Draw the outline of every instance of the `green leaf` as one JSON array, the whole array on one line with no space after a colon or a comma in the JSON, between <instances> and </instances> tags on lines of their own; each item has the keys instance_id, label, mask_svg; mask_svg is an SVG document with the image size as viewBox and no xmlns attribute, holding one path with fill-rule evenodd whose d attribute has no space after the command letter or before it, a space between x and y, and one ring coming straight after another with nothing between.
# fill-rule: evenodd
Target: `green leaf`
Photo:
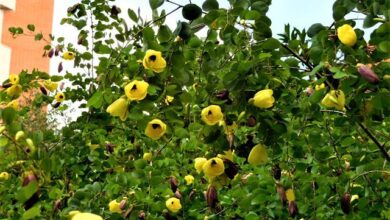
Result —
<instances>
[{"instance_id":1,"label":"green leaf","mask_svg":"<svg viewBox=\"0 0 390 220\"><path fill-rule=\"evenodd\" d=\"M262 44L262 48L266 50L273 50L277 49L280 45L280 42L274 38L270 38L268 39Z\"/></svg>"},{"instance_id":2,"label":"green leaf","mask_svg":"<svg viewBox=\"0 0 390 220\"><path fill-rule=\"evenodd\" d=\"M172 37L172 32L168 26L164 25L161 25L159 29L157 35L158 39L161 43L168 42Z\"/></svg>"},{"instance_id":3,"label":"green leaf","mask_svg":"<svg viewBox=\"0 0 390 220\"><path fill-rule=\"evenodd\" d=\"M151 9L154 9L152 10L156 9L161 6L164 2L164 0L149 0L149 2Z\"/></svg>"},{"instance_id":4,"label":"green leaf","mask_svg":"<svg viewBox=\"0 0 390 220\"><path fill-rule=\"evenodd\" d=\"M2 117L4 121L8 124L10 124L15 120L17 116L17 112L12 108L10 107L5 108L2 112Z\"/></svg>"},{"instance_id":5,"label":"green leaf","mask_svg":"<svg viewBox=\"0 0 390 220\"><path fill-rule=\"evenodd\" d=\"M128 15L134 22L138 22L138 17L135 12L131 9L129 7L128 11Z\"/></svg>"},{"instance_id":6,"label":"green leaf","mask_svg":"<svg viewBox=\"0 0 390 220\"><path fill-rule=\"evenodd\" d=\"M5 137L4 136L0 136L0 147L3 147L7 145L8 143L8 139Z\"/></svg>"},{"instance_id":7,"label":"green leaf","mask_svg":"<svg viewBox=\"0 0 390 220\"><path fill-rule=\"evenodd\" d=\"M101 91L96 91L98 92L94 93L92 97L88 100L87 105L89 107L93 107L97 109L101 107L103 103L103 95Z\"/></svg>"},{"instance_id":8,"label":"green leaf","mask_svg":"<svg viewBox=\"0 0 390 220\"><path fill-rule=\"evenodd\" d=\"M39 33L35 35L34 39L37 41L41 40L43 37L42 33Z\"/></svg>"},{"instance_id":9,"label":"green leaf","mask_svg":"<svg viewBox=\"0 0 390 220\"><path fill-rule=\"evenodd\" d=\"M143 31L143 35L144 41L148 42L149 41L153 41L155 36L154 33L153 29L150 27L146 27Z\"/></svg>"},{"instance_id":10,"label":"green leaf","mask_svg":"<svg viewBox=\"0 0 390 220\"><path fill-rule=\"evenodd\" d=\"M202 9L205 11L217 10L219 8L219 4L217 0L206 0L202 5Z\"/></svg>"},{"instance_id":11,"label":"green leaf","mask_svg":"<svg viewBox=\"0 0 390 220\"><path fill-rule=\"evenodd\" d=\"M379 47L378 47L380 51L384 52L385 53L390 53L390 41L383 41L379 43Z\"/></svg>"},{"instance_id":12,"label":"green leaf","mask_svg":"<svg viewBox=\"0 0 390 220\"><path fill-rule=\"evenodd\" d=\"M316 23L311 26L310 27L307 32L307 35L312 38L313 37L318 33L321 31L326 29L327 28L320 23Z\"/></svg>"},{"instance_id":13,"label":"green leaf","mask_svg":"<svg viewBox=\"0 0 390 220\"><path fill-rule=\"evenodd\" d=\"M28 184L28 185L23 187L18 191L16 195L16 199L21 203L22 203L26 202L29 199L36 193L38 189L38 185L37 181L33 181Z\"/></svg>"},{"instance_id":14,"label":"green leaf","mask_svg":"<svg viewBox=\"0 0 390 220\"><path fill-rule=\"evenodd\" d=\"M28 30L32 31L33 33L35 30L35 25L31 24L28 24L27 26Z\"/></svg>"},{"instance_id":15,"label":"green leaf","mask_svg":"<svg viewBox=\"0 0 390 220\"><path fill-rule=\"evenodd\" d=\"M22 219L25 220L32 219L41 215L41 213L40 206L36 205L38 206L35 206L31 208L24 213L23 214Z\"/></svg>"},{"instance_id":16,"label":"green leaf","mask_svg":"<svg viewBox=\"0 0 390 220\"><path fill-rule=\"evenodd\" d=\"M91 53L89 52L85 52L80 56L84 59L87 60L91 60L93 57Z\"/></svg>"}]
</instances>

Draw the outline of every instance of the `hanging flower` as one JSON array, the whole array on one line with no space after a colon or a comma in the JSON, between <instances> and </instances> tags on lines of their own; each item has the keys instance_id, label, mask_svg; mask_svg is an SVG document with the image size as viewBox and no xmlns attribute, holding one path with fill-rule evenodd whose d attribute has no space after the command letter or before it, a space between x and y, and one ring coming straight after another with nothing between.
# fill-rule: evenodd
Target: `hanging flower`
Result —
<instances>
[{"instance_id":1,"label":"hanging flower","mask_svg":"<svg viewBox=\"0 0 390 220\"><path fill-rule=\"evenodd\" d=\"M355 32L353 28L348 24L343 24L345 25L340 26L337 30L339 40L344 44L351 47L355 45L357 41L357 37Z\"/></svg>"},{"instance_id":2,"label":"hanging flower","mask_svg":"<svg viewBox=\"0 0 390 220\"><path fill-rule=\"evenodd\" d=\"M275 101L275 100L273 96L273 90L269 89L265 89L265 90L258 91L253 98L253 105L260 108L268 108L272 107Z\"/></svg>"},{"instance_id":3,"label":"hanging flower","mask_svg":"<svg viewBox=\"0 0 390 220\"><path fill-rule=\"evenodd\" d=\"M224 165L223 160L217 157L214 157L205 162L203 166L203 171L205 175L211 178L214 177L221 175L223 173L224 173L225 168Z\"/></svg>"},{"instance_id":4,"label":"hanging flower","mask_svg":"<svg viewBox=\"0 0 390 220\"><path fill-rule=\"evenodd\" d=\"M216 124L220 122L223 118L223 114L221 110L220 106L216 105L211 105L201 110L201 117L202 119L206 124L211 126Z\"/></svg>"},{"instance_id":5,"label":"hanging flower","mask_svg":"<svg viewBox=\"0 0 390 220\"><path fill-rule=\"evenodd\" d=\"M204 163L208 160L206 158L202 157L197 157L199 158L195 158L194 162L194 166L197 172L200 173L203 171L203 167Z\"/></svg>"},{"instance_id":6,"label":"hanging flower","mask_svg":"<svg viewBox=\"0 0 390 220\"><path fill-rule=\"evenodd\" d=\"M143 65L145 69L150 69L155 72L158 73L163 72L166 66L166 62L164 58L162 57L161 52L153 50L147 50L143 60Z\"/></svg>"},{"instance_id":7,"label":"hanging flower","mask_svg":"<svg viewBox=\"0 0 390 220\"><path fill-rule=\"evenodd\" d=\"M83 213L79 211L71 211L69 214L71 218L71 220L102 220L104 219L100 216L95 214L89 213Z\"/></svg>"},{"instance_id":8,"label":"hanging flower","mask_svg":"<svg viewBox=\"0 0 390 220\"><path fill-rule=\"evenodd\" d=\"M321 90L325 88L325 84L324 83L320 83L322 84L315 85L315 90L317 91Z\"/></svg>"},{"instance_id":9,"label":"hanging flower","mask_svg":"<svg viewBox=\"0 0 390 220\"><path fill-rule=\"evenodd\" d=\"M194 178L192 175L186 175L184 178L186 182L187 185L189 185L193 184Z\"/></svg>"},{"instance_id":10,"label":"hanging flower","mask_svg":"<svg viewBox=\"0 0 390 220\"><path fill-rule=\"evenodd\" d=\"M19 108L19 102L16 98L15 100L13 100L7 104L7 107L10 107L16 110L20 109Z\"/></svg>"},{"instance_id":11,"label":"hanging flower","mask_svg":"<svg viewBox=\"0 0 390 220\"><path fill-rule=\"evenodd\" d=\"M345 96L343 91L341 90L331 90L331 91L327 93L325 97L322 99L321 104L327 107L331 108L335 108L341 111L345 111L345 106L344 108L345 102Z\"/></svg>"},{"instance_id":12,"label":"hanging flower","mask_svg":"<svg viewBox=\"0 0 390 220\"><path fill-rule=\"evenodd\" d=\"M125 86L125 93L128 99L132 101L138 101L143 100L146 96L149 85L147 82L143 81L134 80Z\"/></svg>"},{"instance_id":13,"label":"hanging flower","mask_svg":"<svg viewBox=\"0 0 390 220\"><path fill-rule=\"evenodd\" d=\"M121 207L121 203L116 201L117 200L113 200L108 204L109 208L109 211L113 213L121 213L122 211Z\"/></svg>"},{"instance_id":14,"label":"hanging flower","mask_svg":"<svg viewBox=\"0 0 390 220\"><path fill-rule=\"evenodd\" d=\"M168 209L170 211L174 213L178 212L182 207L179 199L173 197L166 200L166 206Z\"/></svg>"},{"instance_id":15,"label":"hanging flower","mask_svg":"<svg viewBox=\"0 0 390 220\"><path fill-rule=\"evenodd\" d=\"M248 163L252 165L254 165L265 164L268 160L268 156L266 148L262 145L261 144L257 144L257 145L253 147L249 154L248 159Z\"/></svg>"},{"instance_id":16,"label":"hanging flower","mask_svg":"<svg viewBox=\"0 0 390 220\"><path fill-rule=\"evenodd\" d=\"M6 91L8 95L13 97L18 96L22 93L22 86L19 84L15 84L10 87L6 89Z\"/></svg>"},{"instance_id":17,"label":"hanging flower","mask_svg":"<svg viewBox=\"0 0 390 220\"><path fill-rule=\"evenodd\" d=\"M154 140L156 140L160 138L165 134L167 127L165 123L158 119L154 119L148 123L145 130L145 134L149 137Z\"/></svg>"},{"instance_id":18,"label":"hanging flower","mask_svg":"<svg viewBox=\"0 0 390 220\"><path fill-rule=\"evenodd\" d=\"M53 92L58 88L58 84L57 82L53 82L49 79L50 80L45 80L43 84L45 85L43 86L51 92Z\"/></svg>"},{"instance_id":19,"label":"hanging flower","mask_svg":"<svg viewBox=\"0 0 390 220\"><path fill-rule=\"evenodd\" d=\"M145 154L144 152L143 159L147 161L151 161L152 159L152 153L148 152L146 152Z\"/></svg>"},{"instance_id":20,"label":"hanging flower","mask_svg":"<svg viewBox=\"0 0 390 220\"><path fill-rule=\"evenodd\" d=\"M73 60L75 57L75 53L73 52L67 51L63 53L63 59L68 60Z\"/></svg>"},{"instance_id":21,"label":"hanging flower","mask_svg":"<svg viewBox=\"0 0 390 220\"><path fill-rule=\"evenodd\" d=\"M55 101L56 99L57 103L61 103L65 100L65 96L64 93L60 92L58 92L55 96Z\"/></svg>"},{"instance_id":22,"label":"hanging flower","mask_svg":"<svg viewBox=\"0 0 390 220\"><path fill-rule=\"evenodd\" d=\"M4 180L4 181L9 179L9 175L10 176L8 172L1 172L0 175L0 180Z\"/></svg>"},{"instance_id":23,"label":"hanging flower","mask_svg":"<svg viewBox=\"0 0 390 220\"><path fill-rule=\"evenodd\" d=\"M108 107L106 110L106 112L115 117L120 117L121 120L124 121L126 120L128 113L128 103L126 99L124 98L119 98L110 105Z\"/></svg>"},{"instance_id":24,"label":"hanging flower","mask_svg":"<svg viewBox=\"0 0 390 220\"><path fill-rule=\"evenodd\" d=\"M12 85L20 84L19 83L20 79L18 75L14 74L10 74L9 76L9 80Z\"/></svg>"}]
</instances>

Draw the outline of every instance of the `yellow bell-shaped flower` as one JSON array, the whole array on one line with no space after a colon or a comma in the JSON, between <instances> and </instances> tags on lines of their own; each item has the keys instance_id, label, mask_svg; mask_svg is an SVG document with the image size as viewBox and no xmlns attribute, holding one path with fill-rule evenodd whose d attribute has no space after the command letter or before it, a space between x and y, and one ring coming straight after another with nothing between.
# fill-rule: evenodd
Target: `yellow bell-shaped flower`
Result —
<instances>
[{"instance_id":1,"label":"yellow bell-shaped flower","mask_svg":"<svg viewBox=\"0 0 390 220\"><path fill-rule=\"evenodd\" d=\"M106 110L106 112L115 117L120 117L121 120L124 121L126 120L128 113L128 101L124 98L119 98L110 105L108 107Z\"/></svg>"},{"instance_id":2,"label":"yellow bell-shaped flower","mask_svg":"<svg viewBox=\"0 0 390 220\"><path fill-rule=\"evenodd\" d=\"M125 93L128 99L132 101L138 101L142 100L146 97L149 85L147 82L143 81L133 80L132 82L125 86Z\"/></svg>"},{"instance_id":3,"label":"yellow bell-shaped flower","mask_svg":"<svg viewBox=\"0 0 390 220\"><path fill-rule=\"evenodd\" d=\"M273 96L273 90L269 89L265 89L265 90L258 91L253 98L253 105L260 108L268 108L272 107L275 101L275 100Z\"/></svg>"},{"instance_id":4,"label":"yellow bell-shaped flower","mask_svg":"<svg viewBox=\"0 0 390 220\"><path fill-rule=\"evenodd\" d=\"M18 75L14 74L10 74L9 76L9 80L12 85L20 84L19 83L20 79Z\"/></svg>"},{"instance_id":5,"label":"yellow bell-shaped flower","mask_svg":"<svg viewBox=\"0 0 390 220\"><path fill-rule=\"evenodd\" d=\"M163 72L166 66L166 62L164 58L162 57L161 52L153 50L147 50L143 60L143 65L145 69L150 69L155 72L158 73Z\"/></svg>"},{"instance_id":6,"label":"yellow bell-shaped flower","mask_svg":"<svg viewBox=\"0 0 390 220\"><path fill-rule=\"evenodd\" d=\"M225 168L224 165L223 160L217 157L214 157L205 162L203 166L203 171L206 176L210 178L212 178L220 175L224 173Z\"/></svg>"},{"instance_id":7,"label":"yellow bell-shaped flower","mask_svg":"<svg viewBox=\"0 0 390 220\"><path fill-rule=\"evenodd\" d=\"M18 84L15 84L10 87L6 89L7 94L10 96L19 96L22 92L22 86Z\"/></svg>"},{"instance_id":8,"label":"yellow bell-shaped flower","mask_svg":"<svg viewBox=\"0 0 390 220\"><path fill-rule=\"evenodd\" d=\"M68 60L73 60L75 57L75 53L73 52L67 51L63 53L63 59Z\"/></svg>"},{"instance_id":9,"label":"yellow bell-shaped flower","mask_svg":"<svg viewBox=\"0 0 390 220\"><path fill-rule=\"evenodd\" d=\"M156 140L162 137L165 133L167 128L166 124L159 119L154 119L148 123L145 130L145 134L150 138L154 140Z\"/></svg>"},{"instance_id":10,"label":"yellow bell-shaped flower","mask_svg":"<svg viewBox=\"0 0 390 220\"><path fill-rule=\"evenodd\" d=\"M70 215L70 219L73 220L102 220L104 219L100 216L95 214L89 213L83 213L79 211L72 211L68 214Z\"/></svg>"},{"instance_id":11,"label":"yellow bell-shaped flower","mask_svg":"<svg viewBox=\"0 0 390 220\"><path fill-rule=\"evenodd\" d=\"M7 107L10 107L16 110L20 109L19 108L19 102L16 98L15 100L13 100L7 104Z\"/></svg>"},{"instance_id":12,"label":"yellow bell-shaped flower","mask_svg":"<svg viewBox=\"0 0 390 220\"><path fill-rule=\"evenodd\" d=\"M315 85L315 90L317 91L321 90L325 88L325 84L323 83L322 83L318 85Z\"/></svg>"},{"instance_id":13,"label":"yellow bell-shaped flower","mask_svg":"<svg viewBox=\"0 0 390 220\"><path fill-rule=\"evenodd\" d=\"M294 201L295 201L295 194L293 190L294 189L289 189L284 193L286 194L286 198L289 202Z\"/></svg>"},{"instance_id":14,"label":"yellow bell-shaped flower","mask_svg":"<svg viewBox=\"0 0 390 220\"><path fill-rule=\"evenodd\" d=\"M50 80L45 80L43 84L45 85L43 86L51 92L53 92L58 88L58 84L57 82L53 82Z\"/></svg>"},{"instance_id":15,"label":"yellow bell-shaped flower","mask_svg":"<svg viewBox=\"0 0 390 220\"><path fill-rule=\"evenodd\" d=\"M180 200L176 198L173 197L166 200L166 206L168 209L170 211L174 213L178 212L182 207Z\"/></svg>"},{"instance_id":16,"label":"yellow bell-shaped flower","mask_svg":"<svg viewBox=\"0 0 390 220\"><path fill-rule=\"evenodd\" d=\"M261 144L257 144L257 145L253 147L249 154L248 159L249 164L253 165L257 165L264 164L268 161L268 156L266 148L262 145Z\"/></svg>"},{"instance_id":17,"label":"yellow bell-shaped flower","mask_svg":"<svg viewBox=\"0 0 390 220\"><path fill-rule=\"evenodd\" d=\"M147 161L151 161L152 159L152 155L153 157L152 153L148 152L146 152L145 154L144 152L143 159Z\"/></svg>"},{"instance_id":18,"label":"yellow bell-shaped flower","mask_svg":"<svg viewBox=\"0 0 390 220\"><path fill-rule=\"evenodd\" d=\"M201 117L202 119L206 124L211 126L216 124L220 122L223 118L223 114L221 110L220 106L216 105L211 105L201 110Z\"/></svg>"},{"instance_id":19,"label":"yellow bell-shaped flower","mask_svg":"<svg viewBox=\"0 0 390 220\"><path fill-rule=\"evenodd\" d=\"M65 96L64 93L60 92L58 92L55 96L55 100L59 103L63 102L65 100Z\"/></svg>"},{"instance_id":20,"label":"yellow bell-shaped flower","mask_svg":"<svg viewBox=\"0 0 390 220\"><path fill-rule=\"evenodd\" d=\"M186 185L190 185L193 184L194 178L192 175L186 175L184 178L186 182Z\"/></svg>"},{"instance_id":21,"label":"yellow bell-shaped flower","mask_svg":"<svg viewBox=\"0 0 390 220\"><path fill-rule=\"evenodd\" d=\"M206 163L207 159L203 157L197 157L199 158L195 158L194 162L194 166L197 172L200 173L203 171L203 165Z\"/></svg>"},{"instance_id":22,"label":"yellow bell-shaped flower","mask_svg":"<svg viewBox=\"0 0 390 220\"><path fill-rule=\"evenodd\" d=\"M323 99L322 98L321 104L327 107L331 108L335 108L341 111L345 111L345 96L343 91L341 90L331 90L331 91L327 93Z\"/></svg>"},{"instance_id":23,"label":"yellow bell-shaped flower","mask_svg":"<svg viewBox=\"0 0 390 220\"><path fill-rule=\"evenodd\" d=\"M119 207L121 206L120 202L115 201L117 200L113 200L108 204L109 208L109 211L113 213L121 213L122 211L123 210Z\"/></svg>"},{"instance_id":24,"label":"yellow bell-shaped flower","mask_svg":"<svg viewBox=\"0 0 390 220\"><path fill-rule=\"evenodd\" d=\"M357 37L355 32L353 28L348 24L343 24L345 25L340 26L337 30L339 40L344 44L351 47L355 45L357 41Z\"/></svg>"},{"instance_id":25,"label":"yellow bell-shaped flower","mask_svg":"<svg viewBox=\"0 0 390 220\"><path fill-rule=\"evenodd\" d=\"M5 181L9 179L9 175L10 176L8 172L1 172L0 175L0 180L1 180Z\"/></svg>"}]
</instances>

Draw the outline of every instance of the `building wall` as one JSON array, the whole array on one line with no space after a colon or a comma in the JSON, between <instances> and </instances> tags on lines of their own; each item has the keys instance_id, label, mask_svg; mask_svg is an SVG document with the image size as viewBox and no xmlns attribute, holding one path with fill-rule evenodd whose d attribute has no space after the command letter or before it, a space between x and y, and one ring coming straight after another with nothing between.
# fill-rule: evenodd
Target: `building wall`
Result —
<instances>
[{"instance_id":1,"label":"building wall","mask_svg":"<svg viewBox=\"0 0 390 220\"><path fill-rule=\"evenodd\" d=\"M35 68L47 72L49 71L49 60L47 57L43 57L43 47L49 43L43 40L39 41L35 41L33 36L19 36L14 39L7 29L12 26L17 27L22 27L27 35L32 35L27 28L27 24L34 24L36 33L42 32L43 36L48 40L48 34L50 34L52 30L53 12L54 0L16 0L16 5L15 10L8 10L4 11L2 26L1 41L2 45L10 48L11 52L9 68L8 73L18 73L26 69L31 72ZM8 69L4 69L5 72Z\"/></svg>"},{"instance_id":2,"label":"building wall","mask_svg":"<svg viewBox=\"0 0 390 220\"><path fill-rule=\"evenodd\" d=\"M11 55L11 49L1 43L1 38L3 30L3 25L4 11L9 10L14 10L15 8L15 0L0 0L0 83L7 79L10 71Z\"/></svg>"}]
</instances>

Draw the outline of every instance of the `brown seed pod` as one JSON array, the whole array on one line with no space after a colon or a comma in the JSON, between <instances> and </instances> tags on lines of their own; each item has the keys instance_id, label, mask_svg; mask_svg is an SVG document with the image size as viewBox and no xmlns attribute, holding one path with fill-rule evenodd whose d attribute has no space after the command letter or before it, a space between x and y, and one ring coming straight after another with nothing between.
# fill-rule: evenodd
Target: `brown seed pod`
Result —
<instances>
[{"instance_id":1,"label":"brown seed pod","mask_svg":"<svg viewBox=\"0 0 390 220\"><path fill-rule=\"evenodd\" d=\"M284 207L287 203L287 199L285 191L283 186L279 184L277 184L276 189L282 204Z\"/></svg>"},{"instance_id":2,"label":"brown seed pod","mask_svg":"<svg viewBox=\"0 0 390 220\"><path fill-rule=\"evenodd\" d=\"M139 215L138 216L138 220L144 220L146 217L146 215L144 211L140 211Z\"/></svg>"},{"instance_id":3,"label":"brown seed pod","mask_svg":"<svg viewBox=\"0 0 390 220\"><path fill-rule=\"evenodd\" d=\"M288 207L288 211L291 217L294 218L298 213L299 212L297 204L295 201L290 201Z\"/></svg>"},{"instance_id":4,"label":"brown seed pod","mask_svg":"<svg viewBox=\"0 0 390 220\"><path fill-rule=\"evenodd\" d=\"M359 64L357 65L359 74L368 82L374 84L380 83L379 82L379 78L375 72L370 68L368 66L361 64Z\"/></svg>"},{"instance_id":5,"label":"brown seed pod","mask_svg":"<svg viewBox=\"0 0 390 220\"><path fill-rule=\"evenodd\" d=\"M124 210L127 203L127 201L128 200L125 199L121 200L119 207L121 210Z\"/></svg>"},{"instance_id":6,"label":"brown seed pod","mask_svg":"<svg viewBox=\"0 0 390 220\"><path fill-rule=\"evenodd\" d=\"M215 208L218 202L217 190L216 189L214 186L209 186L209 187L206 193L206 199L207 203L210 208Z\"/></svg>"},{"instance_id":7,"label":"brown seed pod","mask_svg":"<svg viewBox=\"0 0 390 220\"><path fill-rule=\"evenodd\" d=\"M255 116L252 115L248 117L250 118L247 119L247 123L246 123L248 127L254 127L256 125L257 121L255 117Z\"/></svg>"},{"instance_id":8,"label":"brown seed pod","mask_svg":"<svg viewBox=\"0 0 390 220\"><path fill-rule=\"evenodd\" d=\"M39 187L36 192L26 201L25 200L24 206L25 210L27 210L34 206L35 203L38 202L40 193ZM36 176L34 173L30 172L23 178L22 185L24 187L34 182L36 182L38 185L37 181L38 181Z\"/></svg>"},{"instance_id":9,"label":"brown seed pod","mask_svg":"<svg viewBox=\"0 0 390 220\"><path fill-rule=\"evenodd\" d=\"M280 169L279 164L275 164L272 169L272 173L275 180L280 180L281 178L281 167Z\"/></svg>"},{"instance_id":10,"label":"brown seed pod","mask_svg":"<svg viewBox=\"0 0 390 220\"><path fill-rule=\"evenodd\" d=\"M59 107L61 103L60 102L56 102L53 106L53 108L58 108Z\"/></svg>"},{"instance_id":11,"label":"brown seed pod","mask_svg":"<svg viewBox=\"0 0 390 220\"><path fill-rule=\"evenodd\" d=\"M52 58L54 54L54 49L53 48L51 49L50 50L47 55L48 55L49 58Z\"/></svg>"},{"instance_id":12,"label":"brown seed pod","mask_svg":"<svg viewBox=\"0 0 390 220\"><path fill-rule=\"evenodd\" d=\"M60 51L61 50L59 46L57 46L54 53L55 56L58 56Z\"/></svg>"},{"instance_id":13,"label":"brown seed pod","mask_svg":"<svg viewBox=\"0 0 390 220\"><path fill-rule=\"evenodd\" d=\"M177 189L175 193L174 193L176 198L181 199L182 197L182 196L179 190Z\"/></svg>"},{"instance_id":14,"label":"brown seed pod","mask_svg":"<svg viewBox=\"0 0 390 220\"><path fill-rule=\"evenodd\" d=\"M1 86L5 89L10 87L13 85L11 83L7 83L5 84L4 84Z\"/></svg>"},{"instance_id":15,"label":"brown seed pod","mask_svg":"<svg viewBox=\"0 0 390 220\"><path fill-rule=\"evenodd\" d=\"M62 203L61 199L57 199L59 200L54 201L53 205L53 209L54 211L58 211L62 209Z\"/></svg>"},{"instance_id":16,"label":"brown seed pod","mask_svg":"<svg viewBox=\"0 0 390 220\"><path fill-rule=\"evenodd\" d=\"M176 178L177 177L171 176L169 180L172 192L175 193L178 187L178 182Z\"/></svg>"},{"instance_id":17,"label":"brown seed pod","mask_svg":"<svg viewBox=\"0 0 390 220\"><path fill-rule=\"evenodd\" d=\"M189 194L189 199L190 201L195 197L196 191L194 188Z\"/></svg>"},{"instance_id":18,"label":"brown seed pod","mask_svg":"<svg viewBox=\"0 0 390 220\"><path fill-rule=\"evenodd\" d=\"M42 86L40 86L40 92L41 90L42 94L47 95L48 94L46 88L45 88Z\"/></svg>"},{"instance_id":19,"label":"brown seed pod","mask_svg":"<svg viewBox=\"0 0 390 220\"><path fill-rule=\"evenodd\" d=\"M224 90L218 91L216 94L216 98L220 100L225 100L229 99L229 91L225 89Z\"/></svg>"},{"instance_id":20,"label":"brown seed pod","mask_svg":"<svg viewBox=\"0 0 390 220\"><path fill-rule=\"evenodd\" d=\"M239 168L238 165L233 162L229 160L225 159L224 162L225 166L225 170L224 171L228 178L233 179L238 172L239 172Z\"/></svg>"},{"instance_id":21,"label":"brown seed pod","mask_svg":"<svg viewBox=\"0 0 390 220\"><path fill-rule=\"evenodd\" d=\"M351 209L351 197L349 193L345 192L341 198L340 199L340 205L342 210L345 214L349 214Z\"/></svg>"},{"instance_id":22,"label":"brown seed pod","mask_svg":"<svg viewBox=\"0 0 390 220\"><path fill-rule=\"evenodd\" d=\"M62 72L63 68L62 62L60 62L58 66L58 69L57 69L59 73Z\"/></svg>"}]
</instances>

